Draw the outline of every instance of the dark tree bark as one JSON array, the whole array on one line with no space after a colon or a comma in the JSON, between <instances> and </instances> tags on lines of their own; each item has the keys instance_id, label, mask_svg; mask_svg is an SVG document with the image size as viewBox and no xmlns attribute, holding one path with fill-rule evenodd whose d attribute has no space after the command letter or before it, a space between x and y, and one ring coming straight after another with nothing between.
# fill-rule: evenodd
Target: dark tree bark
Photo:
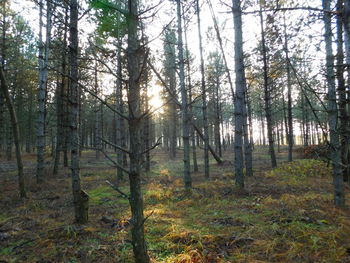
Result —
<instances>
[{"instance_id":1,"label":"dark tree bark","mask_svg":"<svg viewBox=\"0 0 350 263\"><path fill-rule=\"evenodd\" d=\"M14 140L16 151L16 157L18 173L19 192L21 198L25 198L26 196L25 182L24 177L23 170L23 166L21 154L20 143L19 129L16 112L11 98L4 74L3 70L4 69L0 68L1 91L6 101L7 107L10 114L11 121L13 132Z\"/></svg>"},{"instance_id":2,"label":"dark tree bark","mask_svg":"<svg viewBox=\"0 0 350 263\"><path fill-rule=\"evenodd\" d=\"M233 18L234 22L235 36L234 46L235 52L235 76L236 74L235 82L236 88L234 104L235 114L235 135L234 142L235 140L234 151L234 166L235 170L236 186L240 188L244 188L244 176L243 169L244 165L243 154L243 147L244 125L246 116L244 108L245 107L245 99L246 85L245 72L243 59L243 39L242 28L241 5L241 1L236 1L232 0L232 4Z\"/></svg>"},{"instance_id":3,"label":"dark tree bark","mask_svg":"<svg viewBox=\"0 0 350 263\"><path fill-rule=\"evenodd\" d=\"M336 17L337 39L337 68L336 76L338 85L338 95L339 99L338 102L340 118L340 128L339 126L340 134L340 142L341 160L343 167L342 169L344 181L349 181L349 176L347 167L348 163L349 141L348 124L349 126L348 120L347 103L345 82L344 75L344 54L343 43L344 45L343 36L343 20L342 18L344 14L342 13L343 9L343 0L337 0L337 8L338 14Z\"/></svg>"},{"instance_id":4,"label":"dark tree bark","mask_svg":"<svg viewBox=\"0 0 350 263\"><path fill-rule=\"evenodd\" d=\"M203 49L202 41L201 26L199 0L196 0L197 24L198 26L199 50L200 54L200 61L201 81L202 103L203 124L204 132L204 168L205 178L209 179L209 129L208 125L207 106L207 96L205 78L204 66Z\"/></svg>"},{"instance_id":5,"label":"dark tree bark","mask_svg":"<svg viewBox=\"0 0 350 263\"><path fill-rule=\"evenodd\" d=\"M83 224L88 222L88 203L89 199L87 194L82 189L80 180L79 147L79 132L78 128L79 120L79 100L78 71L78 4L77 0L70 0L70 19L69 30L70 34L69 57L70 88L69 90L70 94L69 99L70 110L69 115L70 141L71 163L71 170L72 186L75 217L76 222Z\"/></svg>"},{"instance_id":6,"label":"dark tree bark","mask_svg":"<svg viewBox=\"0 0 350 263\"><path fill-rule=\"evenodd\" d=\"M184 32L185 36L186 50L186 57L187 63L186 63L188 86L189 92L188 90L190 104L189 107L189 113L191 117L191 121L194 123L193 107L191 101L192 103L192 86L191 73L190 60L188 47L187 34L187 29L185 28ZM198 172L197 154L196 149L195 134L195 130L193 126L194 125L191 125L190 130L191 140L192 146L192 150L193 168L194 172Z\"/></svg>"},{"instance_id":7,"label":"dark tree bark","mask_svg":"<svg viewBox=\"0 0 350 263\"><path fill-rule=\"evenodd\" d=\"M118 75L116 82L116 110L121 113L123 113L124 112L123 107L123 90L121 78L122 78L122 63L121 46L122 44L120 39L118 39L117 54L117 77ZM116 140L117 138L116 144L125 147L125 135L124 124L125 120L122 116L118 115L117 117L116 115ZM123 157L125 153L119 149L117 149L117 162L120 164L124 163L123 162ZM117 180L119 181L123 180L123 171L119 166L117 169Z\"/></svg>"},{"instance_id":8,"label":"dark tree bark","mask_svg":"<svg viewBox=\"0 0 350 263\"><path fill-rule=\"evenodd\" d=\"M267 132L269 144L269 150L271 161L271 163L272 167L276 167L277 165L276 157L274 148L273 127L273 123L271 109L271 89L270 80L268 74L267 48L266 47L265 34L263 14L261 3L260 4L260 10L259 14L260 16L261 36L262 52L264 67L263 65L264 77L264 95L265 107L265 111L267 126Z\"/></svg>"},{"instance_id":9,"label":"dark tree bark","mask_svg":"<svg viewBox=\"0 0 350 263\"><path fill-rule=\"evenodd\" d=\"M49 49L51 34L51 7L50 0L46 1L47 5L46 6L47 11L46 18L46 40L45 45L42 39L42 30L43 26L42 17L43 4L41 0L39 4L40 13L39 18L39 75L38 108L37 135L37 168L36 175L37 183L43 183L44 170L45 164L44 165L45 145L45 133L46 111L46 101L48 70Z\"/></svg>"},{"instance_id":10,"label":"dark tree bark","mask_svg":"<svg viewBox=\"0 0 350 263\"><path fill-rule=\"evenodd\" d=\"M288 107L288 156L288 160L290 163L293 159L293 143L294 145L293 138L293 125L292 104L292 96L291 98L292 88L291 76L290 63L289 52L288 39L286 22L284 16L284 47L286 59L287 71L287 91L288 103L287 101Z\"/></svg>"},{"instance_id":11,"label":"dark tree bark","mask_svg":"<svg viewBox=\"0 0 350 263\"><path fill-rule=\"evenodd\" d=\"M128 0L128 16L127 30L128 28L127 67L129 76L127 93L129 112L129 116L128 121L129 125L130 151L129 155L130 161L129 182L130 180L130 196L129 200L131 208L132 222L132 230L131 228L133 250L136 263L146 263L151 262L147 253L146 243L144 233L144 227L143 198L141 188L141 163L142 159L141 148L141 139L140 135L141 127L140 90L141 90L140 81L140 77L142 73L142 65L141 65L143 58L146 54L145 50L140 45L140 41L138 38L138 28L139 24L138 7L138 0Z\"/></svg>"},{"instance_id":12,"label":"dark tree bark","mask_svg":"<svg viewBox=\"0 0 350 263\"><path fill-rule=\"evenodd\" d=\"M60 160L61 152L65 150L66 153L65 145L66 139L66 124L65 117L66 119L65 112L65 105L67 104L66 99L67 98L66 93L66 54L67 42L68 20L69 16L68 15L68 6L65 9L65 20L63 28L62 55L61 65L61 69L62 73L58 84L57 85L58 90L56 95L57 97L56 102L57 100L57 107L56 111L57 117L57 143L54 164L53 173L54 175L58 173L58 171Z\"/></svg>"},{"instance_id":13,"label":"dark tree bark","mask_svg":"<svg viewBox=\"0 0 350 263\"><path fill-rule=\"evenodd\" d=\"M182 23L181 0L177 0L177 10L178 32L178 52L179 68L180 88L181 92L182 118L182 130L184 153L184 160L183 158L184 166L184 181L185 189L190 190L192 187L192 180L190 170L190 145L189 141L190 129L190 116L188 110L188 101L186 88L185 81L184 58L184 53L182 35L183 34Z\"/></svg>"},{"instance_id":14,"label":"dark tree bark","mask_svg":"<svg viewBox=\"0 0 350 263\"><path fill-rule=\"evenodd\" d=\"M326 73L328 92L328 121L330 137L330 142L331 157L333 172L334 198L335 206L343 206L345 203L345 196L344 191L343 178L341 166L341 161L339 139L338 129L337 124L338 115L336 97L336 90L334 68L334 60L332 46L332 24L331 14L328 12L324 12L323 18L325 27L326 60ZM322 0L324 10L330 10L330 0Z\"/></svg>"}]
</instances>

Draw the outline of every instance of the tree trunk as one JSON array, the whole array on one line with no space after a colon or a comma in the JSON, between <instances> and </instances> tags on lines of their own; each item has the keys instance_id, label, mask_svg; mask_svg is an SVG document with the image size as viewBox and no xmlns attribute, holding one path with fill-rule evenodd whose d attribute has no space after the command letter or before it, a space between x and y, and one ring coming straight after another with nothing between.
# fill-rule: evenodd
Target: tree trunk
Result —
<instances>
[{"instance_id":1,"label":"tree trunk","mask_svg":"<svg viewBox=\"0 0 350 263\"><path fill-rule=\"evenodd\" d=\"M205 178L208 179L209 177L209 129L208 125L207 108L207 96L205 78L204 66L203 49L202 43L201 26L199 0L196 0L197 24L198 26L199 50L200 54L200 61L201 81L202 103L203 124L204 132L204 170Z\"/></svg>"},{"instance_id":2,"label":"tree trunk","mask_svg":"<svg viewBox=\"0 0 350 263\"><path fill-rule=\"evenodd\" d=\"M123 111L123 101L122 80L121 82L122 74L122 65L121 46L122 44L120 39L118 39L117 54L117 69L116 92L116 110L122 113ZM116 138L116 144L123 147L125 146L124 141L125 136L123 135L125 131L124 130L124 119L122 116L118 115L117 117L116 115L116 133L117 131ZM117 162L122 165L123 161L124 152L119 149L117 149ZM118 182L122 181L123 179L123 171L121 168L117 168L117 178Z\"/></svg>"},{"instance_id":3,"label":"tree trunk","mask_svg":"<svg viewBox=\"0 0 350 263\"><path fill-rule=\"evenodd\" d=\"M191 122L195 123L194 122L193 107L191 101L192 103L192 86L191 73L190 60L188 47L187 32L187 28L185 28L184 31L186 47L186 59L187 61L186 65L188 85L188 90L189 102L191 103L189 106L189 113L191 117ZM198 172L197 154L196 149L196 145L195 130L193 126L191 124L190 131L192 151L193 166L193 170L194 172Z\"/></svg>"},{"instance_id":4,"label":"tree trunk","mask_svg":"<svg viewBox=\"0 0 350 263\"><path fill-rule=\"evenodd\" d=\"M94 147L96 148L95 155L96 159L99 160L100 158L100 152L102 149L102 143L101 139L102 135L101 129L102 131L102 122L101 115L102 109L102 104L96 98L95 103L94 111L95 117L95 143ZM98 97L99 96L98 77L97 66L98 68L97 62L95 62L94 75L94 83L95 93Z\"/></svg>"},{"instance_id":5,"label":"tree trunk","mask_svg":"<svg viewBox=\"0 0 350 263\"><path fill-rule=\"evenodd\" d=\"M350 87L350 35L350 1L345 1L344 3L343 16L344 30L345 34L344 35L345 49L347 69L347 78L346 82L348 87ZM347 134L349 134L350 132L350 90L348 89L346 93L347 99L346 97L348 117ZM348 184L350 185L350 166L348 166L347 169ZM347 163L349 164L350 163L349 142L348 143L348 158Z\"/></svg>"},{"instance_id":6,"label":"tree trunk","mask_svg":"<svg viewBox=\"0 0 350 263\"><path fill-rule=\"evenodd\" d=\"M61 66L61 70L63 74L61 76L57 87L58 91L56 97L57 95L57 107L56 111L57 115L57 142L55 158L54 163L53 174L57 174L59 166L61 152L64 151L66 138L65 106L66 104L65 98L66 98L66 51L67 44L68 18L69 18L68 13L68 9L66 6L65 11L65 22L63 28L62 55Z\"/></svg>"},{"instance_id":7,"label":"tree trunk","mask_svg":"<svg viewBox=\"0 0 350 263\"><path fill-rule=\"evenodd\" d=\"M88 222L88 203L89 199L87 194L81 189L79 155L79 136L78 132L79 116L79 100L78 71L78 5L77 0L70 0L70 21L69 30L70 34L69 55L70 77L71 78L70 85L70 94L69 98L70 106L70 119L69 117L70 134L71 167L72 186L74 207L75 211L75 222L83 224Z\"/></svg>"},{"instance_id":8,"label":"tree trunk","mask_svg":"<svg viewBox=\"0 0 350 263\"><path fill-rule=\"evenodd\" d=\"M269 144L269 150L271 161L272 166L273 168L277 166L277 164L274 147L273 128L273 123L271 109L271 87L269 78L268 74L268 70L267 53L265 37L264 24L262 8L261 3L260 2L260 13L259 11L260 18L261 34L262 48L262 52L264 67L263 66L264 76L264 92L265 110L267 126L267 132Z\"/></svg>"},{"instance_id":9,"label":"tree trunk","mask_svg":"<svg viewBox=\"0 0 350 263\"><path fill-rule=\"evenodd\" d=\"M221 158L222 158L222 153L221 134L220 129L222 118L221 119L222 112L221 114L220 99L219 93L220 87L220 82L219 77L216 77L215 90L215 102L214 100L215 106L215 112L214 129L214 133L216 150Z\"/></svg>"},{"instance_id":10,"label":"tree trunk","mask_svg":"<svg viewBox=\"0 0 350 263\"><path fill-rule=\"evenodd\" d=\"M141 163L142 159L141 152L141 141L140 132L142 123L140 119L141 115L140 102L140 78L142 71L141 63L145 54L144 50L140 46L140 42L138 38L138 26L139 22L138 13L138 0L128 0L128 22L127 27L128 31L127 66L129 76L127 94L129 110L129 117L128 122L129 124L130 152L129 156L130 160L130 169L129 173L130 187L130 196L129 200L131 208L132 221L132 230L131 228L133 250L136 263L146 263L150 262L149 255L148 257L144 233L144 227L143 200L141 188Z\"/></svg>"},{"instance_id":11,"label":"tree trunk","mask_svg":"<svg viewBox=\"0 0 350 263\"><path fill-rule=\"evenodd\" d=\"M340 116L340 128L339 126L340 134L340 144L341 158L341 162L345 167L342 168L342 170L344 181L349 181L347 168L348 164L349 139L348 128L348 122L347 103L345 82L344 75L344 68L343 31L343 21L342 17L343 5L343 0L337 0L337 9L338 13L336 17L337 39L337 71L336 75L338 86L338 96L339 98L338 103Z\"/></svg>"},{"instance_id":12,"label":"tree trunk","mask_svg":"<svg viewBox=\"0 0 350 263\"><path fill-rule=\"evenodd\" d=\"M36 175L37 183L42 183L44 174L45 137L46 107L46 93L48 73L48 65L49 49L51 33L51 7L50 0L46 1L47 16L46 25L46 40L45 45L42 38L42 32L43 24L42 20L43 14L43 4L42 0L41 0L39 4L40 5L39 26L39 80L38 103L38 107L37 134L37 168Z\"/></svg>"},{"instance_id":13,"label":"tree trunk","mask_svg":"<svg viewBox=\"0 0 350 263\"><path fill-rule=\"evenodd\" d=\"M243 154L243 143L245 116L244 112L245 102L244 98L245 96L246 86L243 51L243 42L241 8L241 1L237 1L233 0L232 5L233 16L235 37L234 45L235 57L235 76L236 74L235 83L236 88L234 104L235 118L235 127L234 150L234 166L235 170L236 186L240 188L244 188L244 178L243 169L244 165Z\"/></svg>"},{"instance_id":14,"label":"tree trunk","mask_svg":"<svg viewBox=\"0 0 350 263\"><path fill-rule=\"evenodd\" d=\"M292 91L291 72L290 67L289 50L288 43L287 28L285 19L285 15L284 17L284 46L286 59L287 71L287 83L288 111L288 160L290 163L293 159L293 143L294 145L293 138L293 125L292 106L292 99L291 95Z\"/></svg>"},{"instance_id":15,"label":"tree trunk","mask_svg":"<svg viewBox=\"0 0 350 263\"><path fill-rule=\"evenodd\" d=\"M3 70L0 66L0 72L1 90L4 97L6 101L7 107L10 114L13 131L14 140L16 151L16 157L18 173L19 192L21 198L25 198L26 196L25 182L24 177L23 170L23 166L21 154L20 143L19 128L16 113L9 91L4 74Z\"/></svg>"},{"instance_id":16,"label":"tree trunk","mask_svg":"<svg viewBox=\"0 0 350 263\"><path fill-rule=\"evenodd\" d=\"M182 116L182 130L184 153L183 161L184 163L184 181L185 189L188 190L192 188L192 180L190 170L190 145L189 141L190 129L190 118L188 110L188 101L186 87L185 82L184 59L184 53L182 35L183 30L182 29L181 1L182 0L177 0L177 10L178 32L178 50L179 70L180 86L181 94Z\"/></svg>"},{"instance_id":17,"label":"tree trunk","mask_svg":"<svg viewBox=\"0 0 350 263\"><path fill-rule=\"evenodd\" d=\"M336 90L334 68L334 62L332 46L332 27L331 14L328 12L324 12L323 17L325 28L326 61L326 72L328 91L328 120L330 136L331 159L332 163L333 173L334 197L334 201L336 206L343 206L345 203L345 198L344 191L342 170L340 165L341 159L339 146L339 135L337 131L337 122L338 116L336 98ZM330 10L330 0L323 0L323 6L324 10Z\"/></svg>"}]
</instances>

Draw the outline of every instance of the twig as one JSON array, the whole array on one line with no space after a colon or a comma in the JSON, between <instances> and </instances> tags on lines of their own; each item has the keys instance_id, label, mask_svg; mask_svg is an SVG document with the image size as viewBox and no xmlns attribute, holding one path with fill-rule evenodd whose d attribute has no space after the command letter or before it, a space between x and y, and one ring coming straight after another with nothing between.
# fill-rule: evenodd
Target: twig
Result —
<instances>
[{"instance_id":1,"label":"twig","mask_svg":"<svg viewBox=\"0 0 350 263\"><path fill-rule=\"evenodd\" d=\"M129 150L117 145L113 143L108 141L101 137L97 137L107 144L116 148L128 154L130 154L130 151Z\"/></svg>"},{"instance_id":2,"label":"twig","mask_svg":"<svg viewBox=\"0 0 350 263\"><path fill-rule=\"evenodd\" d=\"M162 144L160 141L161 140L163 136L162 136L160 137L159 137L156 143L152 146L141 153L142 154L144 154L152 150L158 146Z\"/></svg>"},{"instance_id":3,"label":"twig","mask_svg":"<svg viewBox=\"0 0 350 263\"><path fill-rule=\"evenodd\" d=\"M108 160L112 162L116 168L120 169L126 173L129 174L130 172L121 165L115 161L110 157L109 158L108 154L101 149L100 150Z\"/></svg>"}]
</instances>

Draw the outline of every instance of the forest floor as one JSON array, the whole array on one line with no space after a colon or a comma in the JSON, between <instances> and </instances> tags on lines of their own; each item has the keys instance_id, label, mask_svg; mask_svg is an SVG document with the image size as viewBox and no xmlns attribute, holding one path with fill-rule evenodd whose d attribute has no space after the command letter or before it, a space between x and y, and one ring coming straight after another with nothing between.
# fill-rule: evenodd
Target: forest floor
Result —
<instances>
[{"instance_id":1,"label":"forest floor","mask_svg":"<svg viewBox=\"0 0 350 263\"><path fill-rule=\"evenodd\" d=\"M271 171L267 149L258 148L254 154L254 176L246 179L246 190L240 191L235 188L231 153L227 152L224 159L229 160L220 166L211 162L211 179L207 182L203 177L202 164L198 173L193 174L194 187L190 197L183 191L181 152L176 161L170 161L166 153L158 151L153 153L152 162L152 170L144 176L143 185L145 204L145 229L149 253L153 262L173 263L284 262L350 262L350 207L335 208L333 204L332 180L330 167L324 162L313 160L297 160L291 163L285 163L286 152L279 153L279 167ZM129 222L130 214L128 202L106 184L105 180L114 181L116 172L103 158L97 161L93 152L84 152L81 164L82 184L90 196L90 222L83 226L73 224L73 211L69 170L62 168L59 175L53 177L47 169L46 182L41 185L35 183L33 164L36 160L34 155L25 155L27 180L29 185L29 198L25 200L20 199L17 192L16 171L8 171L0 174L0 262L84 262L119 262L126 263L133 262L129 231ZM120 186L124 192L128 192L127 180ZM346 185L347 200L349 204L349 189Z\"/></svg>"}]
</instances>

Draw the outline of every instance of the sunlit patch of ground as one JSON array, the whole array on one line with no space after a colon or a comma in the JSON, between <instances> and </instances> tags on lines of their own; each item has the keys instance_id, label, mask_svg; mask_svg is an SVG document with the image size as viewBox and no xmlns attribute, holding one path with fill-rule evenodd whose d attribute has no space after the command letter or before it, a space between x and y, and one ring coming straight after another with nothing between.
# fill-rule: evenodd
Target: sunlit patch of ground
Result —
<instances>
[{"instance_id":1,"label":"sunlit patch of ground","mask_svg":"<svg viewBox=\"0 0 350 263\"><path fill-rule=\"evenodd\" d=\"M231 165L218 166L213 162L211 169L212 177L210 181L205 181L201 172L194 175L194 188L190 195L183 190L181 172L182 166L180 152L177 160L169 161L165 153L158 152L154 153L152 171L145 175L143 183L146 221L145 228L149 252L153 262L166 263L290 262L350 262L350 208L334 208L332 198L332 180L329 167L323 162L312 160L298 160L292 163L284 163L274 170L267 170L269 160L259 148L255 160L255 176L247 179L245 191L234 188L234 176ZM30 199L23 201L17 197L15 181L8 177L1 186L0 201L0 261L9 262L133 262L129 231L130 225L130 214L128 202L105 183L106 179L114 182L116 174L114 169L108 167L107 162L94 160L93 153L84 154L81 171L83 186L90 195L90 222L84 226L74 225L70 187L69 170L64 170L56 177L49 175L46 183L38 187L32 179L30 190ZM126 180L120 187L122 191L129 192ZM349 188L346 189L349 201ZM231 157L228 151L226 159ZM280 158L286 158L284 152Z\"/></svg>"}]
</instances>

